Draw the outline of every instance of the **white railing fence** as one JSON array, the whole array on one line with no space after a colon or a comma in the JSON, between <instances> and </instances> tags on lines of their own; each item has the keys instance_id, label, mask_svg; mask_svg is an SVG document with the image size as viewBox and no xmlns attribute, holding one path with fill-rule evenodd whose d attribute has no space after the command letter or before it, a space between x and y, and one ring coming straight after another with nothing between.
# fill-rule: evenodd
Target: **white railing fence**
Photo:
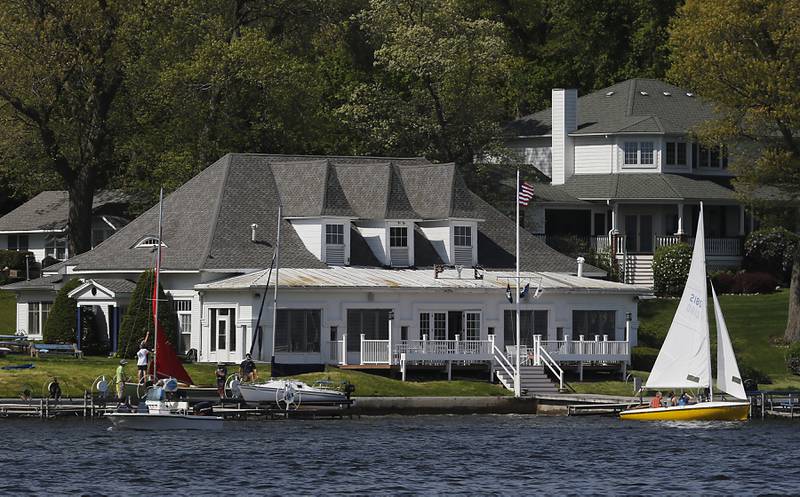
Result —
<instances>
[{"instance_id":1,"label":"white railing fence","mask_svg":"<svg viewBox=\"0 0 800 497\"><path fill-rule=\"evenodd\" d=\"M427 340L424 336L422 340L403 340L396 344L394 348L394 355L398 356L403 353L409 353L439 355L449 354L454 355L490 355L492 342L489 340L461 340L457 334L455 340Z\"/></svg>"},{"instance_id":2,"label":"white railing fence","mask_svg":"<svg viewBox=\"0 0 800 497\"><path fill-rule=\"evenodd\" d=\"M365 339L365 335L361 334L360 346L361 356L361 364L390 364L389 344L389 340L369 340Z\"/></svg>"},{"instance_id":3,"label":"white railing fence","mask_svg":"<svg viewBox=\"0 0 800 497\"><path fill-rule=\"evenodd\" d=\"M572 340L568 338L560 340L541 340L541 348L555 357L564 356L573 356L577 355L586 356L586 360L602 360L602 356L612 356L629 355L630 347L629 342L625 341L620 341L608 340L608 335L594 335L594 340L585 340L583 335L580 335L578 340Z\"/></svg>"}]
</instances>

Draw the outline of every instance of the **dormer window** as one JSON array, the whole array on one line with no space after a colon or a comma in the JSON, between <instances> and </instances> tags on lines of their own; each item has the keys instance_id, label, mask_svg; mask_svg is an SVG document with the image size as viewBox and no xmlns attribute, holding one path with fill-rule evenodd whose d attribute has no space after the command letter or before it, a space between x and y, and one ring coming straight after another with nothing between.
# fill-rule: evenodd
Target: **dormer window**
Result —
<instances>
[{"instance_id":1,"label":"dormer window","mask_svg":"<svg viewBox=\"0 0 800 497\"><path fill-rule=\"evenodd\" d=\"M343 224L325 224L325 262L330 265L345 265L346 261L345 250L345 237Z\"/></svg>"},{"instance_id":2,"label":"dormer window","mask_svg":"<svg viewBox=\"0 0 800 497\"><path fill-rule=\"evenodd\" d=\"M408 228L405 226L393 226L389 228L389 238L390 258L391 266L398 267L406 267L410 265L409 260Z\"/></svg>"},{"instance_id":3,"label":"dormer window","mask_svg":"<svg viewBox=\"0 0 800 497\"><path fill-rule=\"evenodd\" d=\"M456 265L473 266L473 245L472 226L457 225L453 227L454 262Z\"/></svg>"},{"instance_id":4,"label":"dormer window","mask_svg":"<svg viewBox=\"0 0 800 497\"><path fill-rule=\"evenodd\" d=\"M135 244L135 248L154 248L158 246L159 242L158 237L152 236L146 236L139 241ZM165 243L161 242L161 247L166 247Z\"/></svg>"}]
</instances>

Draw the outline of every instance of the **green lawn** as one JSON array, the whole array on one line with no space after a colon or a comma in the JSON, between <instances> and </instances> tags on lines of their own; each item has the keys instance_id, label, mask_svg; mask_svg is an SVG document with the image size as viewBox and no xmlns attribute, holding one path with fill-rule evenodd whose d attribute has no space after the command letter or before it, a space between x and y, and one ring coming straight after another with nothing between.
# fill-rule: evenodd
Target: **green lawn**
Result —
<instances>
[{"instance_id":1,"label":"green lawn","mask_svg":"<svg viewBox=\"0 0 800 497\"><path fill-rule=\"evenodd\" d=\"M23 390L28 389L38 397L53 376L58 377L65 395L80 396L84 389L88 389L96 378L102 375L112 378L119 360L113 358L87 357L81 360L62 357L35 359L16 354L0 359L0 367L5 365L32 363L36 366L32 369L20 370L0 370L0 397L17 397ZM361 372L328 368L325 373L312 373L295 377L310 383L319 379L329 379L335 382L348 381L356 386L356 395L363 396L475 396L508 395L508 391L501 386L491 384L484 381L471 381L457 380L449 382L445 381L406 382ZM198 386L213 386L215 364L187 364L186 369ZM260 365L259 373L262 378L269 377L269 366ZM129 364L126 369L129 376L136 376L135 365Z\"/></svg>"},{"instance_id":2,"label":"green lawn","mask_svg":"<svg viewBox=\"0 0 800 497\"><path fill-rule=\"evenodd\" d=\"M800 389L800 377L787 372L784 362L785 347L773 344L773 340L783 336L788 310L788 290L783 290L772 294L758 295L723 295L719 297L722 309L740 366L755 368L768 375L774 382L770 385L761 384L762 388L775 389ZM663 341L678 303L678 299L655 299L639 303L639 342L641 346L660 348ZM631 395L633 385L618 381L602 380L570 383L580 393L598 393ZM712 305L709 310L713 348L716 343L716 331ZM646 377L647 372L636 372L639 376Z\"/></svg>"},{"instance_id":3,"label":"green lawn","mask_svg":"<svg viewBox=\"0 0 800 497\"><path fill-rule=\"evenodd\" d=\"M0 290L0 334L13 334L16 330L16 301L15 294L11 292Z\"/></svg>"}]
</instances>

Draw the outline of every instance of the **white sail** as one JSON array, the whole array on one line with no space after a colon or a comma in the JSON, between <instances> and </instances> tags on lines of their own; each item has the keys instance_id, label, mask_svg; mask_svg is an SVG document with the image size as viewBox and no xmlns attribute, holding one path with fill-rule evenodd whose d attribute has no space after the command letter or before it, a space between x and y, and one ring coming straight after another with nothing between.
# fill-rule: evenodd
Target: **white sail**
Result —
<instances>
[{"instance_id":1,"label":"white sail","mask_svg":"<svg viewBox=\"0 0 800 497\"><path fill-rule=\"evenodd\" d=\"M705 388L711 385L709 329L707 310L707 295L703 216L703 209L701 203L697 230L691 264L685 288L668 333L646 384L647 389L668 388Z\"/></svg>"},{"instance_id":2,"label":"white sail","mask_svg":"<svg viewBox=\"0 0 800 497\"><path fill-rule=\"evenodd\" d=\"M747 399L743 384L725 321L715 292L712 284L711 288L713 299L717 332L717 385L718 389L731 395L739 399Z\"/></svg>"}]
</instances>

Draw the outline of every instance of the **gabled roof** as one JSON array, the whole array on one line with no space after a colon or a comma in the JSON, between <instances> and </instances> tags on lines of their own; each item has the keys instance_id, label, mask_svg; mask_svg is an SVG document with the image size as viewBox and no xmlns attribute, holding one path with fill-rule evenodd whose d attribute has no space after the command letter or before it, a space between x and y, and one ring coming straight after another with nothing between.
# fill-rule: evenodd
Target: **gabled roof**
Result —
<instances>
[{"instance_id":1,"label":"gabled roof","mask_svg":"<svg viewBox=\"0 0 800 497\"><path fill-rule=\"evenodd\" d=\"M0 218L0 232L25 232L48 231L60 232L65 230L67 226L69 206L68 191L45 191L40 193L20 206ZM130 197L124 192L117 190L109 190L96 193L93 202L93 212L98 213L113 206L123 207L128 204Z\"/></svg>"},{"instance_id":2,"label":"gabled roof","mask_svg":"<svg viewBox=\"0 0 800 497\"><path fill-rule=\"evenodd\" d=\"M564 185L536 185L536 200L548 202L579 202L589 200L690 200L721 201L735 203L736 198L733 190L711 180L706 177L661 173L620 173L616 174L596 174L574 175L568 178Z\"/></svg>"},{"instance_id":3,"label":"gabled roof","mask_svg":"<svg viewBox=\"0 0 800 497\"><path fill-rule=\"evenodd\" d=\"M638 78L621 82L578 98L577 107L577 130L571 135L629 133L684 134L699 124L715 117L712 105L689 91L659 80ZM512 136L542 136L551 134L552 108L547 109L516 119L506 126L507 133Z\"/></svg>"},{"instance_id":4,"label":"gabled roof","mask_svg":"<svg viewBox=\"0 0 800 497\"><path fill-rule=\"evenodd\" d=\"M454 164L433 164L418 158L326 157L227 154L164 199L163 239L168 248L163 250L162 265L163 270L210 270L237 272L267 267L272 257L276 235L278 199L284 204L284 217L313 217L338 214L364 219L404 218L409 219L443 219L455 217L480 220L478 238L479 263L487 267L511 269L514 265L514 223L467 189ZM144 236L157 234L158 210L157 204L92 250L67 261L78 271L118 270L140 270L154 265L155 252L134 245ZM521 268L540 271L575 272L576 262L552 249L522 230ZM323 268L328 267L308 251L288 221L282 223L280 264L282 268ZM364 249L366 244L359 236L351 237L351 264L371 264L375 261ZM422 245L418 252L421 264L433 264L439 260ZM255 244L250 240L252 223L257 224Z\"/></svg>"}]
</instances>

